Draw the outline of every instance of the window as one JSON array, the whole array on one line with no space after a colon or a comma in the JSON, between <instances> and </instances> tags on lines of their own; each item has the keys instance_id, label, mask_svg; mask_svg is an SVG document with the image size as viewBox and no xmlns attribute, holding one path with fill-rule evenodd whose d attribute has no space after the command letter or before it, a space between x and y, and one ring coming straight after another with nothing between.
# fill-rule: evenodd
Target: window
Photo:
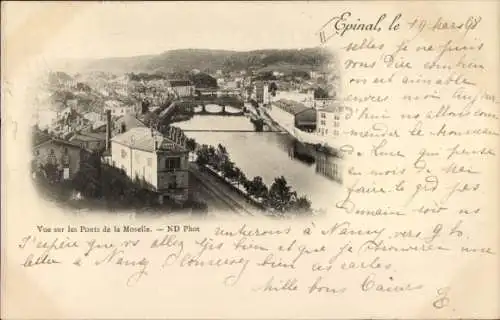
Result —
<instances>
[{"instance_id":1,"label":"window","mask_svg":"<svg viewBox=\"0 0 500 320\"><path fill-rule=\"evenodd\" d=\"M149 167L153 166L152 165L152 158L148 158L147 161L148 168Z\"/></svg>"},{"instance_id":2,"label":"window","mask_svg":"<svg viewBox=\"0 0 500 320\"><path fill-rule=\"evenodd\" d=\"M335 115L334 116L335 121L336 120L340 120L340 116L337 114Z\"/></svg>"},{"instance_id":3,"label":"window","mask_svg":"<svg viewBox=\"0 0 500 320\"><path fill-rule=\"evenodd\" d=\"M326 114L325 113L321 113L321 118L326 118Z\"/></svg>"},{"instance_id":4,"label":"window","mask_svg":"<svg viewBox=\"0 0 500 320\"><path fill-rule=\"evenodd\" d=\"M127 153L123 148L121 151L121 156L122 158L126 158L127 157Z\"/></svg>"},{"instance_id":5,"label":"window","mask_svg":"<svg viewBox=\"0 0 500 320\"><path fill-rule=\"evenodd\" d=\"M334 127L337 128L340 126L339 122L338 121L334 121Z\"/></svg>"},{"instance_id":6,"label":"window","mask_svg":"<svg viewBox=\"0 0 500 320\"><path fill-rule=\"evenodd\" d=\"M181 165L181 161L180 157L174 157L170 158L167 158L165 164L166 169L180 169Z\"/></svg>"},{"instance_id":7,"label":"window","mask_svg":"<svg viewBox=\"0 0 500 320\"><path fill-rule=\"evenodd\" d=\"M325 126L326 125L326 121L325 120L321 120L320 123L321 125Z\"/></svg>"}]
</instances>

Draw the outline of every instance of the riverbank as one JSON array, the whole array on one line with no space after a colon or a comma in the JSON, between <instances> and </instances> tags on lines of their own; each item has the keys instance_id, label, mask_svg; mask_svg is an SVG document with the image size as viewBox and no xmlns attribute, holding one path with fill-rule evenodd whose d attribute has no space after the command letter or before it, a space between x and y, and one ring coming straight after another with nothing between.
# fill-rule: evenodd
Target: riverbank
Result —
<instances>
[{"instance_id":1,"label":"riverbank","mask_svg":"<svg viewBox=\"0 0 500 320\"><path fill-rule=\"evenodd\" d=\"M220 181L224 185L230 186L233 191L237 193L249 203L258 208L264 213L274 216L281 216L297 214L312 214L311 202L307 197L298 195L288 183L284 176L275 177L273 182L269 187L265 184L260 176L256 176L252 179L248 179L243 171L232 162L225 147L220 144L216 147L207 145L200 145L195 142L190 143L196 145L194 149L196 156L194 162L197 166L198 170L202 168Z\"/></svg>"},{"instance_id":2,"label":"riverbank","mask_svg":"<svg viewBox=\"0 0 500 320\"><path fill-rule=\"evenodd\" d=\"M184 131L188 137L194 139L197 143L215 146L221 144L226 148L232 162L241 169L249 179L258 176L262 177L263 183L270 187L277 177L284 176L289 184L299 194L307 195L315 209L330 208L332 203L341 193L341 185L327 178L316 170L317 165L309 161L305 162L295 155L294 149L300 153L306 150L301 147L297 148L298 141L286 133L274 132L255 132L253 125L247 117L235 117L229 118L221 116L195 116L193 119L175 124ZM337 162L337 158L333 157L330 161ZM313 148L307 148L310 155Z\"/></svg>"},{"instance_id":3,"label":"riverbank","mask_svg":"<svg viewBox=\"0 0 500 320\"><path fill-rule=\"evenodd\" d=\"M200 183L215 196L226 204L230 210L240 215L248 215L265 214L264 207L260 204L254 201L229 181L228 181L215 170L212 168L199 166L195 163L190 163L190 171L197 180Z\"/></svg>"}]
</instances>

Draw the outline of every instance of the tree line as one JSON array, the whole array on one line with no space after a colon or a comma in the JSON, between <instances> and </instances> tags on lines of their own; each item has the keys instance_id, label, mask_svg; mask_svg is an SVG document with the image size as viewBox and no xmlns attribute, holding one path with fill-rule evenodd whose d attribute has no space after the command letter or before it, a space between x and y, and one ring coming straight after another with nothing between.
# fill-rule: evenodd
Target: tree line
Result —
<instances>
[{"instance_id":1,"label":"tree line","mask_svg":"<svg viewBox=\"0 0 500 320\"><path fill-rule=\"evenodd\" d=\"M196 142L192 139L188 139L186 146L192 151L196 150L196 163L201 166L209 166L221 174L225 179L238 186L243 186L247 194L255 199L276 215L283 215L287 213L306 214L312 213L311 202L304 196L299 196L288 184L284 176L276 177L270 187L265 184L261 176L256 176L250 179L235 164L230 158L225 147L220 144L216 147L209 145L203 145L196 147Z\"/></svg>"}]
</instances>

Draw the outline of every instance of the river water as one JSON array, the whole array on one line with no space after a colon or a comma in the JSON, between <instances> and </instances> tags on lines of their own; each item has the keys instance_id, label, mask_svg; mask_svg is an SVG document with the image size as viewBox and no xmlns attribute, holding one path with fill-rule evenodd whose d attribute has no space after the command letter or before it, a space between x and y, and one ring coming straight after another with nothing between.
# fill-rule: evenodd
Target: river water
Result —
<instances>
[{"instance_id":1,"label":"river water","mask_svg":"<svg viewBox=\"0 0 500 320\"><path fill-rule=\"evenodd\" d=\"M269 132L237 132L237 130L254 131L253 125L247 117L227 116L195 115L191 120L175 123L174 125L186 130L186 135L195 139L198 143L216 146L220 143L226 147L232 161L250 178L260 175L269 187L275 178L282 175L299 195L306 195L312 203L313 208L318 209L332 207L339 195L341 185L316 172L316 166L313 153L309 152L309 158L305 153L305 148L301 145L291 136L285 133ZM208 130L233 130L236 132L209 132ZM194 132L188 130L207 130Z\"/></svg>"}]
</instances>

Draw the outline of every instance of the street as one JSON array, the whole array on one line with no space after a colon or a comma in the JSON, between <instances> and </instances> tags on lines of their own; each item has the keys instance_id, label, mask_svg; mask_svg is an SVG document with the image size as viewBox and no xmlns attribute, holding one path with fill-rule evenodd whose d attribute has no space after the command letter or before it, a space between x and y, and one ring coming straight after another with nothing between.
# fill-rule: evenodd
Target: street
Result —
<instances>
[{"instance_id":1,"label":"street","mask_svg":"<svg viewBox=\"0 0 500 320\"><path fill-rule=\"evenodd\" d=\"M249 203L245 197L241 195L226 183L213 176L213 175L201 169L195 164L191 162L190 167L190 178L192 182L196 181L196 184L192 183L193 187L196 185L196 191L202 199L207 202L209 208L209 212L226 212L228 211L236 213L240 215L252 215L261 210L250 203Z\"/></svg>"}]
</instances>

